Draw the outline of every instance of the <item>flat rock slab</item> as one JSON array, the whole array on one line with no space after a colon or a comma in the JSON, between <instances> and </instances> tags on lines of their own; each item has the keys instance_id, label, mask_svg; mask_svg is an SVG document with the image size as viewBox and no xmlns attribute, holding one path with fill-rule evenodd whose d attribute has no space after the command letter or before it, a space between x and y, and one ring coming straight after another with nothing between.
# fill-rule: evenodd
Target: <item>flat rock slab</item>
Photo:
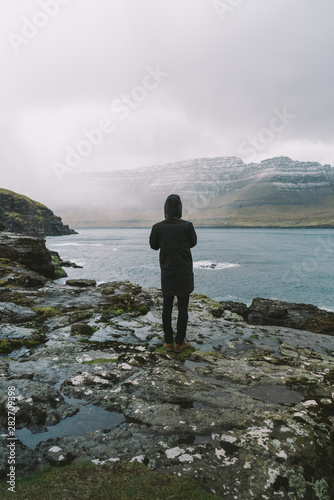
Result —
<instances>
[{"instance_id":1,"label":"flat rock slab","mask_svg":"<svg viewBox=\"0 0 334 500\"><path fill-rule=\"evenodd\" d=\"M8 302L0 302L0 322L8 322L16 324L26 322L32 320L36 317L36 313L32 309Z\"/></svg>"},{"instance_id":2,"label":"flat rock slab","mask_svg":"<svg viewBox=\"0 0 334 500\"><path fill-rule=\"evenodd\" d=\"M79 287L94 287L96 286L96 282L95 280L83 279L70 279L65 281L68 286Z\"/></svg>"},{"instance_id":3,"label":"flat rock slab","mask_svg":"<svg viewBox=\"0 0 334 500\"><path fill-rule=\"evenodd\" d=\"M5 339L12 340L16 339L23 340L28 340L33 339L36 335L36 331L33 329L19 326L15 326L10 324L5 324L0 326L0 339Z\"/></svg>"}]
</instances>

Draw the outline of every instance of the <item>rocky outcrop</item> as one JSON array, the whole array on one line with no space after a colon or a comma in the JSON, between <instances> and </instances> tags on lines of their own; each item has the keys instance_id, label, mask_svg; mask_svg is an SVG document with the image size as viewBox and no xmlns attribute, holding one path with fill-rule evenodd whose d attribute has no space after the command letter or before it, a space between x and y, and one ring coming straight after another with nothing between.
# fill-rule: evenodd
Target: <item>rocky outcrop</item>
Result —
<instances>
[{"instance_id":1,"label":"rocky outcrop","mask_svg":"<svg viewBox=\"0 0 334 500\"><path fill-rule=\"evenodd\" d=\"M68 222L76 227L147 226L163 218L163 202L170 193L180 193L183 203L184 218L190 218L197 226L251 227L334 227L334 167L313 162L298 162L286 157L278 157L265 160L260 163L245 164L239 157L218 157L216 158L203 158L125 171L78 173L74 172L66 179L67 199L70 200L65 211L60 205L57 210ZM92 199L93 195L98 202L87 205L81 200Z\"/></svg>"},{"instance_id":2,"label":"rocky outcrop","mask_svg":"<svg viewBox=\"0 0 334 500\"><path fill-rule=\"evenodd\" d=\"M154 471L196 479L204 489L225 500L292 499L329 500L334 497L333 463L334 459L334 340L332 336L276 326L249 325L235 312L229 315L223 306L203 295L191 294L188 337L192 347L180 354L166 353L163 344L161 317L162 294L158 289L145 289L127 281L115 281L95 286L82 280L68 284L47 284L41 289L22 288L18 285L4 285L0 290L0 344L4 357L0 358L0 432L4 436L8 433L6 399L9 386L16 389L16 469L21 476L46 467L90 462L95 464L140 462ZM8 443L3 439L0 443L0 468L3 479L8 472Z\"/></svg>"},{"instance_id":3,"label":"rocky outcrop","mask_svg":"<svg viewBox=\"0 0 334 500\"><path fill-rule=\"evenodd\" d=\"M286 327L291 328L329 335L334 335L334 313L326 310L321 309L311 304L292 303L276 300L261 298L255 298L249 307L244 303L229 301L221 301L220 303L224 311L222 315L226 318L226 313L231 312L237 314L250 324L257 325L268 325Z\"/></svg>"},{"instance_id":4,"label":"rocky outcrop","mask_svg":"<svg viewBox=\"0 0 334 500\"><path fill-rule=\"evenodd\" d=\"M6 226L9 230L14 232L32 236L57 236L62 235L75 234L75 231L63 224L60 217L55 216L53 212L45 206L27 197L5 189L0 189L0 231L2 231L1 226Z\"/></svg>"},{"instance_id":5,"label":"rocky outcrop","mask_svg":"<svg viewBox=\"0 0 334 500\"><path fill-rule=\"evenodd\" d=\"M7 232L0 232L0 268L2 284L12 284L14 283L23 285L22 279L27 279L31 285L34 277L31 272L40 273L35 278L38 284L41 280L41 276L54 279L67 275L64 271L57 266L57 259L49 253L45 245L45 240L42 238L33 237Z\"/></svg>"},{"instance_id":6,"label":"rocky outcrop","mask_svg":"<svg viewBox=\"0 0 334 500\"><path fill-rule=\"evenodd\" d=\"M223 309L227 311L231 311L233 313L237 314L242 317L245 321L247 321L249 310L249 309L246 304L240 302L230 301L220 301L220 303L223 307Z\"/></svg>"},{"instance_id":7,"label":"rocky outcrop","mask_svg":"<svg viewBox=\"0 0 334 500\"><path fill-rule=\"evenodd\" d=\"M250 324L263 325L274 325L292 328L330 335L334 335L334 313L320 309L314 305L308 304L289 303L281 301L259 298L255 298L248 310L247 320Z\"/></svg>"}]
</instances>

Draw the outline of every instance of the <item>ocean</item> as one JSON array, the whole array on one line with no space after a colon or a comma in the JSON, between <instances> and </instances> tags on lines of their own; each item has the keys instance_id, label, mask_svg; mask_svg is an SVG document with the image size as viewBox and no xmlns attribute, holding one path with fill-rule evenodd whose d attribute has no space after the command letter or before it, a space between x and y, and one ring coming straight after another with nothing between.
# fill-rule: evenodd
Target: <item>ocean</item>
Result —
<instances>
[{"instance_id":1,"label":"ocean","mask_svg":"<svg viewBox=\"0 0 334 500\"><path fill-rule=\"evenodd\" d=\"M255 297L261 297L291 302L310 303L324 309L334 311L333 289L334 277L334 231L330 229L249 229L195 228L198 236L198 244L192 250L194 264L195 284L194 292L207 295L214 300L231 300L243 302L249 305ZM64 260L69 260L81 265L83 269L65 268L69 277L58 281L63 282L70 278L80 278L95 279L98 283L116 280L129 280L145 287L160 287L159 252L150 249L148 241L151 228L94 228L77 230L79 234L46 238L48 249L57 251Z\"/></svg>"}]
</instances>

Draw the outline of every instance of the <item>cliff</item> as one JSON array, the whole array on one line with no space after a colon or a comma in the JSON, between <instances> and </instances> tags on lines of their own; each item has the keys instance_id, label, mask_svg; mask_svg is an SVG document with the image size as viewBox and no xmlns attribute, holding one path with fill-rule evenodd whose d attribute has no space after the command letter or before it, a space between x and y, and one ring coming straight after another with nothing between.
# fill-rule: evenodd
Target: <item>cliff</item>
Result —
<instances>
[{"instance_id":1,"label":"cliff","mask_svg":"<svg viewBox=\"0 0 334 500\"><path fill-rule=\"evenodd\" d=\"M31 236L55 236L73 234L76 232L63 224L61 218L54 215L54 213L44 205L25 196L5 189L0 189L0 231L1 229L1 223L11 231Z\"/></svg>"},{"instance_id":2,"label":"cliff","mask_svg":"<svg viewBox=\"0 0 334 500\"><path fill-rule=\"evenodd\" d=\"M74 173L65 180L69 191L67 198L74 201L65 208L60 206L57 210L67 222L78 227L147 226L163 218L163 203L169 194L176 193L181 196L184 207L184 218L190 218L197 226L284 227L334 227L334 167L313 162L298 162L286 157L281 157L265 160L258 164L246 164L238 157L218 157L197 159L133 170L83 174ZM87 198L91 201L88 209L86 202Z\"/></svg>"}]
</instances>

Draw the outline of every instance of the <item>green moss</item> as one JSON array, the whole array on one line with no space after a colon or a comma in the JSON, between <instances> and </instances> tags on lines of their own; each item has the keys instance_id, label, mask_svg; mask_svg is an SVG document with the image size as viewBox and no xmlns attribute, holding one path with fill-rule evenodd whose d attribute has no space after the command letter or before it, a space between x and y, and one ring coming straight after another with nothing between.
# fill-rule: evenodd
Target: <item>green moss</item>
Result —
<instances>
[{"instance_id":1,"label":"green moss","mask_svg":"<svg viewBox=\"0 0 334 500\"><path fill-rule=\"evenodd\" d=\"M24 195L6 189L0 188L0 193L2 193L10 196L17 200L23 199L33 206L37 206L40 210L41 208L46 210L47 208L46 206L41 203L34 200Z\"/></svg>"},{"instance_id":2,"label":"green moss","mask_svg":"<svg viewBox=\"0 0 334 500\"><path fill-rule=\"evenodd\" d=\"M0 342L0 353L3 354L10 353L12 350L12 348L8 340L6 339L5 339Z\"/></svg>"},{"instance_id":3,"label":"green moss","mask_svg":"<svg viewBox=\"0 0 334 500\"><path fill-rule=\"evenodd\" d=\"M34 303L33 299L30 298L26 296L26 295L16 291L11 295L10 300L10 301L16 304L28 307L31 307Z\"/></svg>"},{"instance_id":4,"label":"green moss","mask_svg":"<svg viewBox=\"0 0 334 500\"><path fill-rule=\"evenodd\" d=\"M1 481L0 492L2 500L12 499L14 495L21 500L41 499L56 500L73 500L77 499L84 500L92 499L101 500L141 500L145 499L156 500L174 500L178 499L197 500L213 500L220 498L203 490L195 480L188 478L154 472L143 465L137 464L116 464L111 465L107 464L97 466L90 464L81 464L73 466L57 467L46 469L26 478L17 480L15 494L7 490L8 485L5 481Z\"/></svg>"},{"instance_id":5,"label":"green moss","mask_svg":"<svg viewBox=\"0 0 334 500\"><path fill-rule=\"evenodd\" d=\"M328 373L326 373L324 377L324 381L330 385L334 385L334 369L330 369Z\"/></svg>"},{"instance_id":6,"label":"green moss","mask_svg":"<svg viewBox=\"0 0 334 500\"><path fill-rule=\"evenodd\" d=\"M11 340L5 339L0 342L0 354L7 354L11 352L15 349L19 349L22 347L32 348L37 346L41 344L41 341L37 340L15 339Z\"/></svg>"},{"instance_id":7,"label":"green moss","mask_svg":"<svg viewBox=\"0 0 334 500\"><path fill-rule=\"evenodd\" d=\"M83 361L82 364L91 364L89 365L95 364L116 363L118 360L118 358L108 358L110 359L104 358L99 358L88 361Z\"/></svg>"},{"instance_id":8,"label":"green moss","mask_svg":"<svg viewBox=\"0 0 334 500\"><path fill-rule=\"evenodd\" d=\"M51 260L53 264L56 269L58 279L59 278L66 277L67 275L67 274L63 268L61 266L61 261L57 256L53 255L51 255Z\"/></svg>"},{"instance_id":9,"label":"green moss","mask_svg":"<svg viewBox=\"0 0 334 500\"><path fill-rule=\"evenodd\" d=\"M113 323L109 321L112 317L116 317L121 315L125 313L125 310L121 308L113 306L108 306L110 307L104 307L102 311L101 317L99 321L101 322L108 323Z\"/></svg>"},{"instance_id":10,"label":"green moss","mask_svg":"<svg viewBox=\"0 0 334 500\"><path fill-rule=\"evenodd\" d=\"M138 307L137 306L137 311L138 315L146 315L149 311L149 307L145 304L143 304Z\"/></svg>"},{"instance_id":11,"label":"green moss","mask_svg":"<svg viewBox=\"0 0 334 500\"><path fill-rule=\"evenodd\" d=\"M124 309L118 308L119 309L115 309L113 312L114 316L118 316L125 313Z\"/></svg>"},{"instance_id":12,"label":"green moss","mask_svg":"<svg viewBox=\"0 0 334 500\"><path fill-rule=\"evenodd\" d=\"M46 306L44 307L34 307L33 310L34 311L44 320L61 314L61 311L54 307L50 306Z\"/></svg>"}]
</instances>

